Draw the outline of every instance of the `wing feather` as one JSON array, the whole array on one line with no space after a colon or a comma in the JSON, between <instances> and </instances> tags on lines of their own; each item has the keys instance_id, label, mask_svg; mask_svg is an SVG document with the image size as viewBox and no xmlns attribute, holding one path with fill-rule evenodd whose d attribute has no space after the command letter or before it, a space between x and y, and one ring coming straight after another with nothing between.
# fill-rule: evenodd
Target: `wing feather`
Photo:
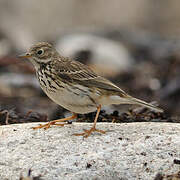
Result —
<instances>
[{"instance_id":1,"label":"wing feather","mask_svg":"<svg viewBox=\"0 0 180 180\"><path fill-rule=\"evenodd\" d=\"M55 68L57 73L60 78L70 82L73 82L78 83L85 86L98 88L101 89L105 90L110 91L118 92L124 96L127 95L126 93L117 86L115 85L110 81L100 76L95 73L87 66L77 61L73 61L67 58L68 59L64 59L64 61L56 63Z\"/></svg>"}]
</instances>

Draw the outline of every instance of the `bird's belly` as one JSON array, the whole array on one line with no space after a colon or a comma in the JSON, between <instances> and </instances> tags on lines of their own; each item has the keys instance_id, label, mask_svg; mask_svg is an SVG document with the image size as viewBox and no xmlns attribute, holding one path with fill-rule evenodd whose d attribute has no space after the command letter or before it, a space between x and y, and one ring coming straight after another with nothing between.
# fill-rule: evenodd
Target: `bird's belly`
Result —
<instances>
[{"instance_id":1,"label":"bird's belly","mask_svg":"<svg viewBox=\"0 0 180 180\"><path fill-rule=\"evenodd\" d=\"M82 92L81 87L75 88L77 87L70 87L57 89L56 91L49 91L48 89L41 86L42 88L50 99L51 99L56 103L68 110L76 113L83 114L91 112L96 111L97 107L97 105L92 99L89 94L88 89L84 89L84 86Z\"/></svg>"}]
</instances>

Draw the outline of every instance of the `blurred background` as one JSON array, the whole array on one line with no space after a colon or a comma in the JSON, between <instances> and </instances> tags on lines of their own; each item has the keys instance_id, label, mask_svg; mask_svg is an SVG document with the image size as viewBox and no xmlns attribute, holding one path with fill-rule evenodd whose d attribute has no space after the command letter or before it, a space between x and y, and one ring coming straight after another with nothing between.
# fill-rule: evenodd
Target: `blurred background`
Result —
<instances>
[{"instance_id":1,"label":"blurred background","mask_svg":"<svg viewBox=\"0 0 180 180\"><path fill-rule=\"evenodd\" d=\"M66 111L51 101L41 90L35 76L34 70L30 62L18 59L17 56L28 49L31 45L41 41L47 41L53 44L62 55L67 56L86 64L100 74L111 80L127 92L134 96L150 102L155 101L163 108L168 116L174 116L179 122L180 108L180 4L180 0L153 0L149 1L139 0L128 1L118 0L60 0L43 0L39 1L33 0L29 1L19 0L0 0L0 121L0 125L3 122L7 124L8 118L13 122L24 122L28 116L30 121L52 119L63 116ZM115 110L121 113L125 112L127 108L118 106L114 106L105 110L110 113Z\"/></svg>"}]
</instances>

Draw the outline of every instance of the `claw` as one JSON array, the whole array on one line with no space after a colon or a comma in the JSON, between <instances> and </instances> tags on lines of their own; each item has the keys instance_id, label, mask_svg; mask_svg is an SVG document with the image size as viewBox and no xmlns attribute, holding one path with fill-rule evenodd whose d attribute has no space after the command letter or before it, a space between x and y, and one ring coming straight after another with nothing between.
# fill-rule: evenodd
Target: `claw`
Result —
<instances>
[{"instance_id":1,"label":"claw","mask_svg":"<svg viewBox=\"0 0 180 180\"><path fill-rule=\"evenodd\" d=\"M49 123L47 123L43 125L41 123L40 125L36 127L32 127L33 131L34 130L41 128L46 128Z\"/></svg>"},{"instance_id":2,"label":"claw","mask_svg":"<svg viewBox=\"0 0 180 180\"><path fill-rule=\"evenodd\" d=\"M45 130L49 128L51 124L50 122L43 125L41 123L39 126L35 127L33 127L33 130L40 129L40 128L44 128Z\"/></svg>"},{"instance_id":3,"label":"claw","mask_svg":"<svg viewBox=\"0 0 180 180\"><path fill-rule=\"evenodd\" d=\"M51 125L62 126L66 125L64 124L56 124L56 122L52 122L54 121L47 123L43 125L41 123L39 126L35 127L32 128L35 130L40 128L44 128L44 130L48 130L46 129L50 128Z\"/></svg>"},{"instance_id":4,"label":"claw","mask_svg":"<svg viewBox=\"0 0 180 180\"><path fill-rule=\"evenodd\" d=\"M79 136L83 136L85 138L89 137L91 134L91 133L96 131L97 132L104 134L107 133L105 131L96 129L96 123L101 109L101 105L100 104L97 108L97 111L96 116L94 120L94 123L92 128L88 130L84 129L84 133L76 133L72 135Z\"/></svg>"},{"instance_id":5,"label":"claw","mask_svg":"<svg viewBox=\"0 0 180 180\"><path fill-rule=\"evenodd\" d=\"M35 127L33 127L34 130L38 129L43 128L46 130L46 129L50 128L51 125L63 126L68 123L62 123L62 122L68 121L69 120L74 119L78 116L77 115L73 113L74 114L70 117L69 117L62 119L54 120L47 123L43 125L41 123L39 126ZM63 124L58 124L57 124L58 122Z\"/></svg>"},{"instance_id":6,"label":"claw","mask_svg":"<svg viewBox=\"0 0 180 180\"><path fill-rule=\"evenodd\" d=\"M84 129L84 132L82 133L76 133L72 135L79 136L83 136L85 138L89 137L91 134L91 133L96 131L97 132L104 134L107 133L105 131L97 129L94 127L92 127L92 128L88 130Z\"/></svg>"}]
</instances>

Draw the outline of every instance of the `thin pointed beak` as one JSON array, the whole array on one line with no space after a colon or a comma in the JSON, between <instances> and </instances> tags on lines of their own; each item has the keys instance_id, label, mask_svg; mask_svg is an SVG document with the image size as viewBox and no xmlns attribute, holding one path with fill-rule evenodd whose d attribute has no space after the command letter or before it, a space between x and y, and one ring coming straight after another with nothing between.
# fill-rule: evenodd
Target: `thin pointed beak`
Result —
<instances>
[{"instance_id":1,"label":"thin pointed beak","mask_svg":"<svg viewBox=\"0 0 180 180\"><path fill-rule=\"evenodd\" d=\"M32 57L31 54L27 53L23 54L22 54L17 57L21 58L28 58Z\"/></svg>"}]
</instances>

